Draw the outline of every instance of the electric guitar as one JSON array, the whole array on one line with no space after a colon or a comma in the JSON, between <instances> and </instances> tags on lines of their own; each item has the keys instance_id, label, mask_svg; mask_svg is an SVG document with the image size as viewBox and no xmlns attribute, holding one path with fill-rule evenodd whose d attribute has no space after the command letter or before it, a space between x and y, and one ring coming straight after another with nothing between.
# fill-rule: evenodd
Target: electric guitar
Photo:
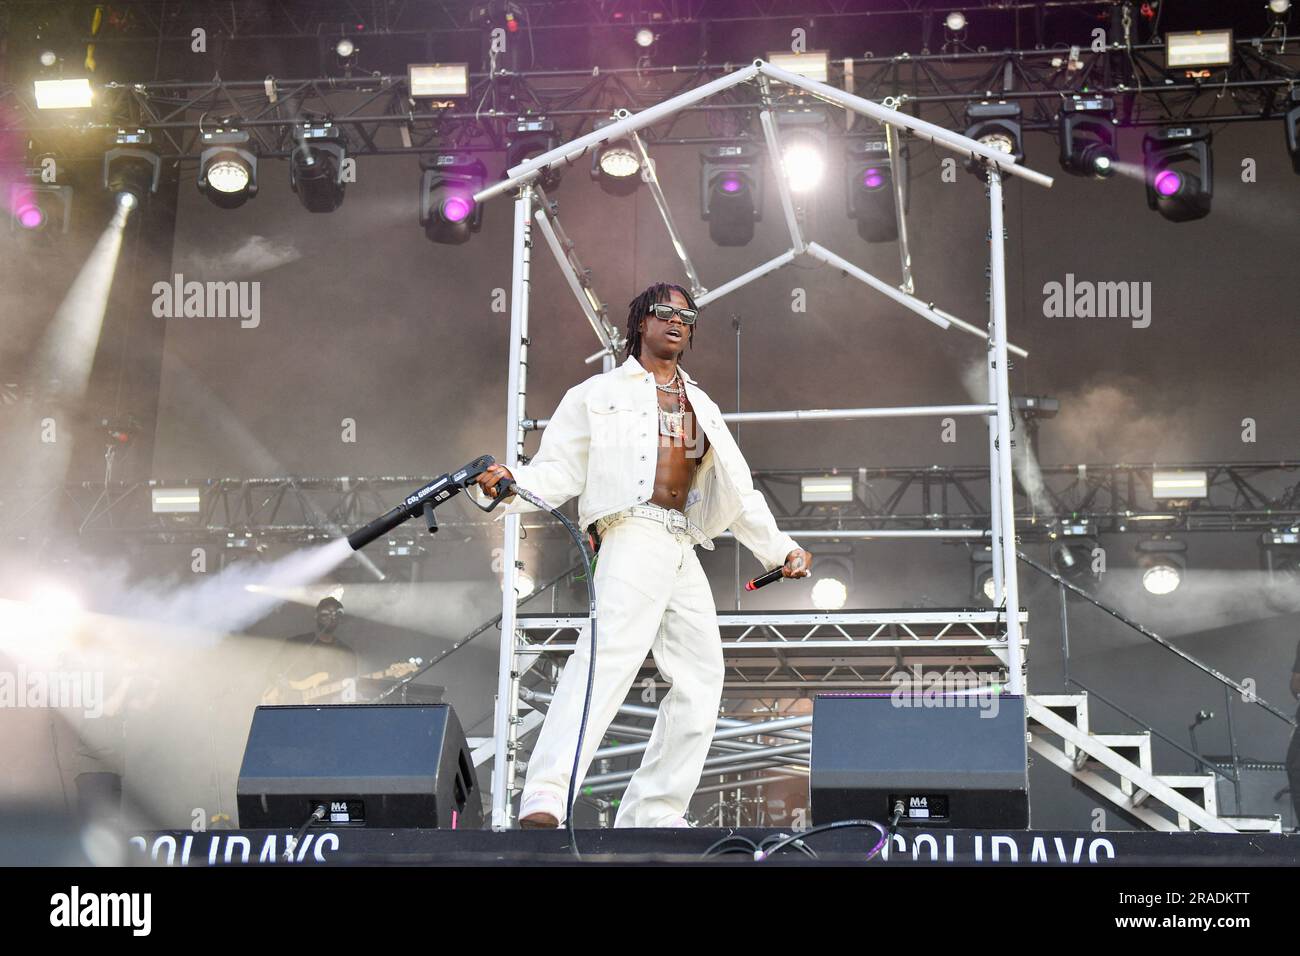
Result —
<instances>
[{"instance_id":1,"label":"electric guitar","mask_svg":"<svg viewBox=\"0 0 1300 956\"><path fill-rule=\"evenodd\" d=\"M396 663L381 671L359 675L355 678L330 681L330 672L320 671L300 680L287 680L272 686L262 695L261 704L270 705L291 703L306 704L341 693L351 688L355 691L355 681L367 679L400 678L415 672L422 664L422 658L411 658L406 662Z\"/></svg>"}]
</instances>

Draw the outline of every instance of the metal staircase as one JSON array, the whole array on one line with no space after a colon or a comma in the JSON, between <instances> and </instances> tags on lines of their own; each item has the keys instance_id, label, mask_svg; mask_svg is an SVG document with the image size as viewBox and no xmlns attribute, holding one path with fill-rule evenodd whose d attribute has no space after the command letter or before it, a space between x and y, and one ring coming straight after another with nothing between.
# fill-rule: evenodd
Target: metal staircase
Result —
<instances>
[{"instance_id":1,"label":"metal staircase","mask_svg":"<svg viewBox=\"0 0 1300 956\"><path fill-rule=\"evenodd\" d=\"M1156 831L1171 832L1200 830L1211 832L1282 832L1278 817L1247 817L1219 815L1217 803L1216 779L1213 774L1160 774L1153 771L1151 733L1106 734L1091 731L1088 693L1031 695L1026 699L1029 748L1120 809L1123 814Z\"/></svg>"}]
</instances>

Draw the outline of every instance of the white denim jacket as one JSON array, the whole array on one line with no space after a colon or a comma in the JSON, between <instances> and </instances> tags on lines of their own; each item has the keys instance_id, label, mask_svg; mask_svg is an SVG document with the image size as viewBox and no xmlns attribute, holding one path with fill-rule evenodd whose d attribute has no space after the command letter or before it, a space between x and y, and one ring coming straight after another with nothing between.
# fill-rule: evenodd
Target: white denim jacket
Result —
<instances>
[{"instance_id":1,"label":"white denim jacket","mask_svg":"<svg viewBox=\"0 0 1300 956\"><path fill-rule=\"evenodd\" d=\"M659 443L655 379L630 355L622 366L590 378L568 390L544 430L537 454L527 463L511 469L516 481L556 508L578 494L579 526L584 529L601 517L649 500L653 492ZM769 571L785 563L788 553L800 547L792 537L779 530L763 494L754 488L751 473L716 404L679 365L687 395L709 447L696 472L683 511L711 539L729 528ZM518 498L497 507L497 517L539 510L534 506ZM699 451L687 445L688 456Z\"/></svg>"}]
</instances>

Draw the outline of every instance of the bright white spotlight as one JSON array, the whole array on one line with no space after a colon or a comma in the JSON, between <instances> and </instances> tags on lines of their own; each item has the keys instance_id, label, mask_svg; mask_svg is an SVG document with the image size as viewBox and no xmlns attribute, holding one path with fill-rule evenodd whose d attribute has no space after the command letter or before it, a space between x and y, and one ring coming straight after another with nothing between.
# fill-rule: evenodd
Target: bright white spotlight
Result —
<instances>
[{"instance_id":1,"label":"bright white spotlight","mask_svg":"<svg viewBox=\"0 0 1300 956\"><path fill-rule=\"evenodd\" d=\"M138 204L138 199L131 193L127 192L123 192L118 194L117 201L118 205L123 209L129 211L133 210Z\"/></svg>"},{"instance_id":2,"label":"bright white spotlight","mask_svg":"<svg viewBox=\"0 0 1300 956\"><path fill-rule=\"evenodd\" d=\"M51 582L47 582L37 586L30 594L28 604L34 612L34 617L42 627L60 629L70 626L82 612L83 608L81 601L77 594L67 587Z\"/></svg>"},{"instance_id":3,"label":"bright white spotlight","mask_svg":"<svg viewBox=\"0 0 1300 956\"><path fill-rule=\"evenodd\" d=\"M209 186L220 193L233 194L241 192L247 188L250 182L250 168L243 162L233 157L215 160L208 168L206 177Z\"/></svg>"},{"instance_id":4,"label":"bright white spotlight","mask_svg":"<svg viewBox=\"0 0 1300 956\"><path fill-rule=\"evenodd\" d=\"M654 33L648 28L642 27L635 33L635 41L637 45L643 48L647 48L653 45L656 38Z\"/></svg>"},{"instance_id":5,"label":"bright white spotlight","mask_svg":"<svg viewBox=\"0 0 1300 956\"><path fill-rule=\"evenodd\" d=\"M600 154L599 161L599 166L602 172L609 176L617 178L624 178L635 176L640 170L640 159L630 146L617 144L605 148Z\"/></svg>"},{"instance_id":6,"label":"bright white spotlight","mask_svg":"<svg viewBox=\"0 0 1300 956\"><path fill-rule=\"evenodd\" d=\"M93 95L88 78L76 78L74 79L44 80L34 80L34 93L38 109L82 109L90 107L93 101Z\"/></svg>"},{"instance_id":7,"label":"bright white spotlight","mask_svg":"<svg viewBox=\"0 0 1300 956\"><path fill-rule=\"evenodd\" d=\"M39 59L40 64L45 67L52 67L57 61L57 55L51 50L45 50L40 54Z\"/></svg>"},{"instance_id":8,"label":"bright white spotlight","mask_svg":"<svg viewBox=\"0 0 1300 956\"><path fill-rule=\"evenodd\" d=\"M843 582L833 577L824 577L818 579L814 584L811 591L811 599L814 606L822 610L838 610L845 605L847 598L847 588Z\"/></svg>"},{"instance_id":9,"label":"bright white spotlight","mask_svg":"<svg viewBox=\"0 0 1300 956\"><path fill-rule=\"evenodd\" d=\"M535 579L525 571L520 570L516 574L516 591L517 599L522 599L532 594L536 587ZM501 585L504 590L504 578Z\"/></svg>"},{"instance_id":10,"label":"bright white spotlight","mask_svg":"<svg viewBox=\"0 0 1300 956\"><path fill-rule=\"evenodd\" d=\"M351 57L355 51L355 46L352 40L346 37L339 40L336 44L335 49L338 56L345 59Z\"/></svg>"},{"instance_id":11,"label":"bright white spotlight","mask_svg":"<svg viewBox=\"0 0 1300 956\"><path fill-rule=\"evenodd\" d=\"M987 600L991 603L995 602L996 598L996 584L991 571L984 580L982 586L982 590Z\"/></svg>"},{"instance_id":12,"label":"bright white spotlight","mask_svg":"<svg viewBox=\"0 0 1300 956\"><path fill-rule=\"evenodd\" d=\"M1182 572L1177 566L1171 563L1154 563L1143 572L1142 582L1145 589L1150 593L1156 595L1167 595L1177 589L1181 582Z\"/></svg>"},{"instance_id":13,"label":"bright white spotlight","mask_svg":"<svg viewBox=\"0 0 1300 956\"><path fill-rule=\"evenodd\" d=\"M820 183L824 172L825 160L821 151L811 143L804 141L790 142L783 152L783 159L790 188L794 193L804 193L813 189Z\"/></svg>"},{"instance_id":14,"label":"bright white spotlight","mask_svg":"<svg viewBox=\"0 0 1300 956\"><path fill-rule=\"evenodd\" d=\"M965 29L967 25L967 19L964 13L959 11L955 11L948 14L945 20L945 24L948 29L953 32L959 32Z\"/></svg>"}]
</instances>

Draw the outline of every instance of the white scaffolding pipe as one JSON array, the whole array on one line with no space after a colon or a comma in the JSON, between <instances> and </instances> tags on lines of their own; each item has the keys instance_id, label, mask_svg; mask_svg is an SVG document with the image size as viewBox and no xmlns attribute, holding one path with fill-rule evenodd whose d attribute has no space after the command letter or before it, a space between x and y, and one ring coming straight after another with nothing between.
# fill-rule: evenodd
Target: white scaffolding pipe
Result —
<instances>
[{"instance_id":1,"label":"white scaffolding pipe","mask_svg":"<svg viewBox=\"0 0 1300 956\"><path fill-rule=\"evenodd\" d=\"M815 242L809 242L805 250L809 255L840 269L942 329L947 329L950 325L949 320L936 312L933 305L922 302L915 297L888 283L881 280Z\"/></svg>"},{"instance_id":2,"label":"white scaffolding pipe","mask_svg":"<svg viewBox=\"0 0 1300 956\"><path fill-rule=\"evenodd\" d=\"M474 201L481 202L514 189L556 163L570 163L583 155L593 146L625 137L689 106L739 84L752 80L758 75L758 67L750 65L627 117L620 119L509 169L507 178L474 194Z\"/></svg>"},{"instance_id":3,"label":"white scaffolding pipe","mask_svg":"<svg viewBox=\"0 0 1300 956\"><path fill-rule=\"evenodd\" d=\"M731 765L741 764L748 769L754 760L768 761L793 755L808 756L810 746L805 742L771 747L758 751L709 757L705 762L705 773L711 768L723 767L728 769L719 772L734 772L737 768ZM584 794L598 792L601 785L624 783L634 775L637 770L633 769L588 776L582 788Z\"/></svg>"},{"instance_id":4,"label":"white scaffolding pipe","mask_svg":"<svg viewBox=\"0 0 1300 956\"><path fill-rule=\"evenodd\" d=\"M715 728L713 741L727 740L755 735L772 735L776 732L812 725L812 716L797 716L753 723L749 727ZM648 742L617 745L596 750L595 758L608 758L628 756L644 752L648 746ZM745 753L758 756L763 754L767 748L761 746Z\"/></svg>"},{"instance_id":5,"label":"white scaffolding pipe","mask_svg":"<svg viewBox=\"0 0 1300 956\"><path fill-rule=\"evenodd\" d=\"M886 141L890 157L891 185L894 196L896 225L902 278L901 289L911 295L915 290L905 212L905 200L901 150L897 128L891 125L885 125ZM846 110L846 117L850 122L851 127L852 115Z\"/></svg>"},{"instance_id":6,"label":"white scaffolding pipe","mask_svg":"<svg viewBox=\"0 0 1300 956\"><path fill-rule=\"evenodd\" d=\"M642 178L647 185L664 223L674 250L680 261L687 276L693 296L701 292L703 288L697 272L673 219L665 196L660 185L655 166L640 136L633 132L630 137L641 158L643 174Z\"/></svg>"},{"instance_id":7,"label":"white scaffolding pipe","mask_svg":"<svg viewBox=\"0 0 1300 956\"><path fill-rule=\"evenodd\" d=\"M494 708L494 753L491 825L496 831L510 827L510 797L514 786L519 692L515 655L517 608L516 582L520 523L519 516L511 514L505 518L502 576L502 611L499 653L497 695ZM512 469L517 465L526 434L522 426L526 388L531 223L530 214L534 196L532 188L524 185L514 203L514 252L513 256L507 404L506 467Z\"/></svg>"},{"instance_id":8,"label":"white scaffolding pipe","mask_svg":"<svg viewBox=\"0 0 1300 956\"><path fill-rule=\"evenodd\" d=\"M988 420L988 445L990 465L989 473L990 489L990 526L993 545L991 549L991 567L994 590L992 603L995 607L1000 606L1004 595L1004 588L1002 568L1002 552L999 546L1000 512L999 469L996 465L997 459L999 419L995 413ZM996 412L997 402L997 388L996 365L992 323L992 297L990 293L990 313L988 346L986 355L987 393L989 402L993 404Z\"/></svg>"},{"instance_id":9,"label":"white scaffolding pipe","mask_svg":"<svg viewBox=\"0 0 1300 956\"><path fill-rule=\"evenodd\" d=\"M722 413L723 421L740 423L755 422L852 420L883 418L901 418L943 416L969 416L994 415L997 409L995 404L963 404L957 405L872 407L833 409L808 409ZM525 420L525 429L541 429L549 424L550 419Z\"/></svg>"},{"instance_id":10,"label":"white scaffolding pipe","mask_svg":"<svg viewBox=\"0 0 1300 956\"><path fill-rule=\"evenodd\" d=\"M942 317L959 329L988 342L990 341L990 334L987 328L983 330L937 307L932 306L934 312ZM1021 357L1028 357L1028 351L1009 342L1007 346L1009 351Z\"/></svg>"},{"instance_id":11,"label":"white scaffolding pipe","mask_svg":"<svg viewBox=\"0 0 1300 956\"><path fill-rule=\"evenodd\" d=\"M858 539L891 538L899 539L918 538L926 538L981 539L989 537L990 533L981 529L880 529L872 530L850 529L781 529L793 537L814 539L819 538L837 539L844 538ZM733 538L731 531L724 531L715 538Z\"/></svg>"},{"instance_id":12,"label":"white scaffolding pipe","mask_svg":"<svg viewBox=\"0 0 1300 956\"><path fill-rule=\"evenodd\" d=\"M796 255L795 251L791 249L712 290L707 291L696 297L696 302L701 308L711 302L793 261Z\"/></svg>"},{"instance_id":13,"label":"white scaffolding pipe","mask_svg":"<svg viewBox=\"0 0 1300 956\"><path fill-rule=\"evenodd\" d=\"M1021 165L1009 154L980 143L970 138L819 82L811 80L758 59L755 64L763 75L803 90L818 98L871 118L878 122L908 129L921 138L959 153L976 156L1013 175L1019 176L1044 187L1050 187L1053 182L1051 178Z\"/></svg>"},{"instance_id":14,"label":"white scaffolding pipe","mask_svg":"<svg viewBox=\"0 0 1300 956\"><path fill-rule=\"evenodd\" d=\"M614 349L614 344L609 339L609 332L594 308L568 256L568 252L553 227L549 217L543 209L538 207L533 214L547 244L550 248L563 276L597 337L606 347L595 355L598 356Z\"/></svg>"},{"instance_id":15,"label":"white scaffolding pipe","mask_svg":"<svg viewBox=\"0 0 1300 956\"><path fill-rule=\"evenodd\" d=\"M624 703L618 707L617 714L653 720L658 716L658 708L641 705ZM531 703L550 703L554 696L546 692L524 687L521 691L521 698ZM735 718L718 717L714 727L744 729L754 725L751 721ZM776 736L799 740L811 741L811 733L795 730L783 730L767 734L770 736Z\"/></svg>"},{"instance_id":16,"label":"white scaffolding pipe","mask_svg":"<svg viewBox=\"0 0 1300 956\"><path fill-rule=\"evenodd\" d=\"M1011 694L1020 696L1024 693L1015 530L1011 436L1012 416L1006 336L1006 297L1002 175L998 168L990 166L988 170L990 213L991 312L992 316L997 408L997 460L991 463L991 471L996 467L998 479L998 518L996 547L1001 548L1004 604L1006 611L1009 681Z\"/></svg>"},{"instance_id":17,"label":"white scaffolding pipe","mask_svg":"<svg viewBox=\"0 0 1300 956\"><path fill-rule=\"evenodd\" d=\"M781 148L779 133L775 118L770 109L770 90L766 79L760 76L759 81L763 103L763 107L760 112L760 121L769 154L769 159L774 176L784 216L791 239L793 252L797 254L803 253L806 247L786 173L784 155Z\"/></svg>"}]
</instances>

